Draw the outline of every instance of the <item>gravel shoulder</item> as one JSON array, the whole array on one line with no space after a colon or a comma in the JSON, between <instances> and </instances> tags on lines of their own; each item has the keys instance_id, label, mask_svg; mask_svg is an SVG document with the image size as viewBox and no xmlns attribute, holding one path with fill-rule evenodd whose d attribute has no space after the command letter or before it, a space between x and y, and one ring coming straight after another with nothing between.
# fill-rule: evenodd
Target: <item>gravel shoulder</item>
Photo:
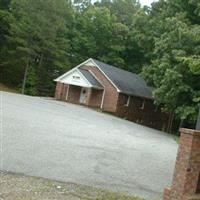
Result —
<instances>
[{"instance_id":1,"label":"gravel shoulder","mask_svg":"<svg viewBox=\"0 0 200 200\"><path fill-rule=\"evenodd\" d=\"M140 198L132 196L127 196L122 194L109 192L109 191L99 189L87 186L85 186L73 183L67 183L55 181L47 179L30 176L26 176L26 175L7 172L0 172L0 200L57 200L55 199L64 200L144 200Z\"/></svg>"}]
</instances>

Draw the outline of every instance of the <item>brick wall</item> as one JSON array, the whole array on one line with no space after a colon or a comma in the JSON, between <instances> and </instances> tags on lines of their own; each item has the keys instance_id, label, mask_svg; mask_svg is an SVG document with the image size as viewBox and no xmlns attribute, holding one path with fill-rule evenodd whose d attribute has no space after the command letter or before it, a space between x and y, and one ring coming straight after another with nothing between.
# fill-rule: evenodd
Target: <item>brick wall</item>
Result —
<instances>
[{"instance_id":1,"label":"brick wall","mask_svg":"<svg viewBox=\"0 0 200 200\"><path fill-rule=\"evenodd\" d=\"M170 196L171 190L170 188L165 188L164 191L163 199L166 200L170 200Z\"/></svg>"},{"instance_id":2,"label":"brick wall","mask_svg":"<svg viewBox=\"0 0 200 200\"><path fill-rule=\"evenodd\" d=\"M200 170L200 131L187 129L180 129L181 135L179 148L177 156L176 164L173 179L172 185L171 189L165 189L164 191L164 195L163 200L200 200L200 194L197 193L197 189L198 185Z\"/></svg>"},{"instance_id":3,"label":"brick wall","mask_svg":"<svg viewBox=\"0 0 200 200\"><path fill-rule=\"evenodd\" d=\"M90 90L90 94L88 102L88 106L95 107L96 107L100 108L103 95L103 90L91 89Z\"/></svg>"},{"instance_id":4,"label":"brick wall","mask_svg":"<svg viewBox=\"0 0 200 200\"><path fill-rule=\"evenodd\" d=\"M60 96L62 101L66 101L67 92L68 88L68 85L66 84L62 84L62 88Z\"/></svg>"},{"instance_id":5,"label":"brick wall","mask_svg":"<svg viewBox=\"0 0 200 200\"><path fill-rule=\"evenodd\" d=\"M120 93L119 96L117 104L117 109L116 114L119 116L138 123L141 124L154 128L160 129L161 130L166 128L168 120L167 119L167 115L161 112L161 110L158 106L158 108L153 104L153 100L149 99L139 98L141 97L130 96L129 106L125 106L128 96ZM144 107L142 107L143 103L144 101Z\"/></svg>"},{"instance_id":6,"label":"brick wall","mask_svg":"<svg viewBox=\"0 0 200 200\"><path fill-rule=\"evenodd\" d=\"M73 103L79 103L80 96L81 90L82 88L78 86L70 85L69 84L68 96L67 101Z\"/></svg>"},{"instance_id":7,"label":"brick wall","mask_svg":"<svg viewBox=\"0 0 200 200\"><path fill-rule=\"evenodd\" d=\"M66 84L64 84L60 82L57 82L56 87L55 94L55 98L59 100L66 101L67 87L69 86Z\"/></svg>"},{"instance_id":8,"label":"brick wall","mask_svg":"<svg viewBox=\"0 0 200 200\"><path fill-rule=\"evenodd\" d=\"M62 84L64 83L57 82L56 87L55 94L55 98L59 100L66 101L73 103L79 104L79 101L82 87L72 85L68 86L67 84ZM103 90L94 89L90 88L87 88L86 91L87 94L85 106L86 105L93 107L98 107L100 108L103 95ZM68 91L68 99L66 99L67 95L67 89ZM68 89L69 86L69 91Z\"/></svg>"},{"instance_id":9,"label":"brick wall","mask_svg":"<svg viewBox=\"0 0 200 200\"><path fill-rule=\"evenodd\" d=\"M81 68L89 70L91 70L93 74L97 77L101 84L104 86L105 90L104 101L102 110L109 112L116 112L117 101L118 97L118 93L116 89L110 82L102 73L97 67L87 66L82 66Z\"/></svg>"},{"instance_id":10,"label":"brick wall","mask_svg":"<svg viewBox=\"0 0 200 200\"><path fill-rule=\"evenodd\" d=\"M55 96L56 99L61 99L62 87L63 84L59 82L58 81L56 85Z\"/></svg>"}]
</instances>

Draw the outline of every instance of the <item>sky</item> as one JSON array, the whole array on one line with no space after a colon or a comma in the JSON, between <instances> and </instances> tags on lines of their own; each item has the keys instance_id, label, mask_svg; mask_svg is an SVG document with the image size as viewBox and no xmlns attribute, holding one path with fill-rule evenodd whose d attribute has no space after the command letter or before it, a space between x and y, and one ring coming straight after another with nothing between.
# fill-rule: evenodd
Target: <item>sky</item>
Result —
<instances>
[{"instance_id":1,"label":"sky","mask_svg":"<svg viewBox=\"0 0 200 200\"><path fill-rule=\"evenodd\" d=\"M157 1L159 0L140 0L140 2L143 6L144 5L150 6L152 2ZM96 0L92 0L92 2L98 1Z\"/></svg>"},{"instance_id":2,"label":"sky","mask_svg":"<svg viewBox=\"0 0 200 200\"><path fill-rule=\"evenodd\" d=\"M146 5L150 6L152 2L156 1L154 0L140 0L140 2L142 5Z\"/></svg>"}]
</instances>

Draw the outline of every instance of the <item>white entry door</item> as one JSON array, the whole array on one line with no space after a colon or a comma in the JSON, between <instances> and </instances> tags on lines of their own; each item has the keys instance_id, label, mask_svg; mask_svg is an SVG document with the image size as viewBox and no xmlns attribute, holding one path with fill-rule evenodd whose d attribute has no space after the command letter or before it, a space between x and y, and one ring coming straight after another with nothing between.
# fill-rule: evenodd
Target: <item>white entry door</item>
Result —
<instances>
[{"instance_id":1,"label":"white entry door","mask_svg":"<svg viewBox=\"0 0 200 200\"><path fill-rule=\"evenodd\" d=\"M84 86L81 90L80 98L79 101L81 104L85 104L87 99L87 88L84 88Z\"/></svg>"}]
</instances>

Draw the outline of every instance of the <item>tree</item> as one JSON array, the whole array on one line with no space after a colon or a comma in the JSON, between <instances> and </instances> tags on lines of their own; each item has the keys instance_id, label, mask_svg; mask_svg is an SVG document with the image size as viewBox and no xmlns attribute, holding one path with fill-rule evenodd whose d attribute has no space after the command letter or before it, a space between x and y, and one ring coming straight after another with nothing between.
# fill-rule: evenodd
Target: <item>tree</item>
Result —
<instances>
[{"instance_id":1,"label":"tree","mask_svg":"<svg viewBox=\"0 0 200 200\"><path fill-rule=\"evenodd\" d=\"M10 4L10 0L0 0L0 48L0 61L1 77L2 81L7 79L6 78L4 75L7 74L7 68L5 66L8 60L8 57L6 56L7 48L7 40L6 35L8 34L10 26L9 28L9 26L10 14L8 10Z\"/></svg>"},{"instance_id":2,"label":"tree","mask_svg":"<svg viewBox=\"0 0 200 200\"><path fill-rule=\"evenodd\" d=\"M34 85L37 89L37 94L44 94L49 92L42 89L44 85L42 80L47 78L45 77L51 78L55 77L57 71L61 71L67 66L68 62L67 58L68 42L67 38L64 37L67 33L69 24L68 20L71 18L70 5L66 0L57 1L55 0L49 0L45 1L39 0L13 0L11 3L11 12L13 17L10 23L10 29L8 37L10 45L12 45L12 51L10 51L11 56L13 56L15 60L19 60L19 65L24 68L24 75L22 87L22 93L24 93L25 87L29 73L29 69L33 68L34 73L30 73L31 76L36 73L38 77L30 80L38 80ZM52 81L50 78L48 82ZM33 86L33 82L31 85Z\"/></svg>"},{"instance_id":3,"label":"tree","mask_svg":"<svg viewBox=\"0 0 200 200\"><path fill-rule=\"evenodd\" d=\"M71 52L74 52L71 56L72 64L75 59L77 64L89 57L93 57L104 61L113 64L124 67L124 61L120 55L123 50L124 52L124 43L128 29L126 26L118 22L115 16L111 15L109 9L102 7L98 7L91 5L82 11L75 13L74 24L71 34Z\"/></svg>"},{"instance_id":4,"label":"tree","mask_svg":"<svg viewBox=\"0 0 200 200\"><path fill-rule=\"evenodd\" d=\"M71 36L72 51L71 60L73 64L75 59L77 65L78 63L89 57L93 57L127 70L134 72L141 72L141 67L146 61L144 54L143 47L140 46L138 40L139 31L137 31L138 27L135 18L140 19L145 15L145 11L141 9L140 5L137 1L133 0L124 0L116 1L104 0L100 2L97 2L93 5L87 1L87 5L84 0L82 4L76 5L73 30ZM136 35L136 31L138 34Z\"/></svg>"},{"instance_id":5,"label":"tree","mask_svg":"<svg viewBox=\"0 0 200 200\"><path fill-rule=\"evenodd\" d=\"M177 14L177 10L173 14L174 7L170 7L173 5L171 1L161 2L158 3L159 7L155 3L150 14L150 23L154 24L158 23L154 28L156 28L156 32L151 36L154 37L154 47L151 65L144 67L143 74L146 79L155 89L154 93L157 103L164 105L164 109L167 111L175 114L176 118L183 120L187 120L189 123L194 124L197 114L200 92L200 84L199 79L200 79L198 66L199 62L199 49L200 45L199 30L199 25L191 25L190 18L185 14L189 11L183 9L180 2L176 1L181 8ZM163 20L158 24L159 17Z\"/></svg>"}]
</instances>

